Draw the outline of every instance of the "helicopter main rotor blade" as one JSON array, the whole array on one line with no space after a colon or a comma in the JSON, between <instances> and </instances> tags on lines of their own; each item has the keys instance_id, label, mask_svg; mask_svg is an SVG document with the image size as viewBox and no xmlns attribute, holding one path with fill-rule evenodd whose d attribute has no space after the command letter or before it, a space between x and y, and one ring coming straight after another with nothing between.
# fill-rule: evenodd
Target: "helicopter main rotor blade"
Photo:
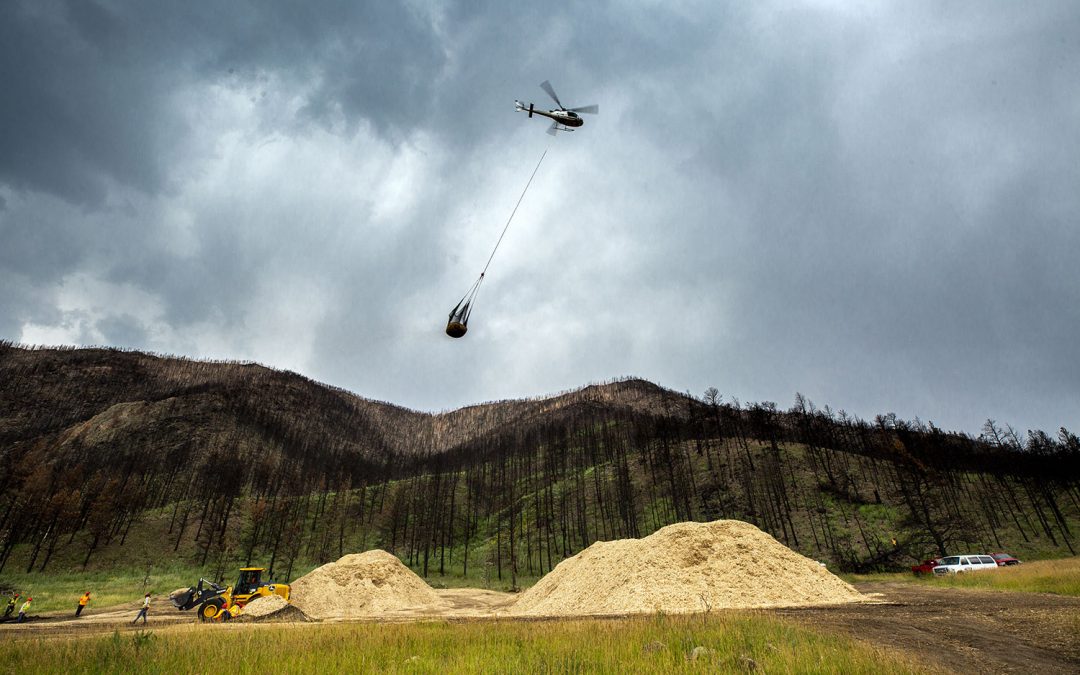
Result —
<instances>
[{"instance_id":1,"label":"helicopter main rotor blade","mask_svg":"<svg viewBox=\"0 0 1080 675\"><path fill-rule=\"evenodd\" d=\"M552 136L556 136L558 128L558 122L553 121L550 127L548 128L546 133Z\"/></svg>"},{"instance_id":2,"label":"helicopter main rotor blade","mask_svg":"<svg viewBox=\"0 0 1080 675\"><path fill-rule=\"evenodd\" d=\"M546 80L539 85L558 105L560 109L565 109L564 105L559 100L549 81Z\"/></svg>"},{"instance_id":3,"label":"helicopter main rotor blade","mask_svg":"<svg viewBox=\"0 0 1080 675\"><path fill-rule=\"evenodd\" d=\"M598 114L598 105L596 104L587 106L567 109L573 112L593 114Z\"/></svg>"}]
</instances>

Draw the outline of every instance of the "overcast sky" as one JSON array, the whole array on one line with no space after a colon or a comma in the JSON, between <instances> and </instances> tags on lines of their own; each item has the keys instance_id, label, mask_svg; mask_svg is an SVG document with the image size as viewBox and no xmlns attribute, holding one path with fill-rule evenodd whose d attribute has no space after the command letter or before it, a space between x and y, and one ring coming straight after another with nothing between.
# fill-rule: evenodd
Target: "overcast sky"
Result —
<instances>
[{"instance_id":1,"label":"overcast sky","mask_svg":"<svg viewBox=\"0 0 1080 675\"><path fill-rule=\"evenodd\" d=\"M6 0L0 8L0 337L30 344L104 344L194 357L253 360L408 407L434 411L495 399L544 394L632 374L696 395L713 385L727 398L791 405L796 394L867 419L885 411L976 434L987 417L1025 429L1080 429L1080 8L1077 2L713 2L482 3L478 2L183 2ZM543 150L549 151L493 262L464 339L444 335L447 313L478 275ZM564 104L601 106L579 131L548 137L545 121L514 112L514 99L554 106L537 84L549 78Z\"/></svg>"}]
</instances>

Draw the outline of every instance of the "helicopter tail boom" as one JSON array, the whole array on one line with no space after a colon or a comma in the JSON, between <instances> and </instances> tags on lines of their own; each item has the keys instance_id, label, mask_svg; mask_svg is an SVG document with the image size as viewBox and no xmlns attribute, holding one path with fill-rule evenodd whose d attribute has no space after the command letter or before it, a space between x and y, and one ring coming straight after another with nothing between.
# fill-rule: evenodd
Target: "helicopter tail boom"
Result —
<instances>
[{"instance_id":1,"label":"helicopter tail boom","mask_svg":"<svg viewBox=\"0 0 1080 675\"><path fill-rule=\"evenodd\" d=\"M534 104L530 103L527 108L521 101L515 100L515 111L527 111L530 118L533 116L534 108Z\"/></svg>"}]
</instances>

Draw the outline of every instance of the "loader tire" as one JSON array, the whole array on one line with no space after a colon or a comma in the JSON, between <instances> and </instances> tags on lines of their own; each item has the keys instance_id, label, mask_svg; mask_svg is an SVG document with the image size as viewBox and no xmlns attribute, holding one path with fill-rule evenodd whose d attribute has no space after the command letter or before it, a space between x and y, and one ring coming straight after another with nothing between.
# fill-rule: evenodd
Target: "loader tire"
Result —
<instances>
[{"instance_id":1,"label":"loader tire","mask_svg":"<svg viewBox=\"0 0 1080 675\"><path fill-rule=\"evenodd\" d=\"M198 614L201 621L210 621L217 615L224 603L221 599L215 599L204 602L199 608Z\"/></svg>"}]
</instances>

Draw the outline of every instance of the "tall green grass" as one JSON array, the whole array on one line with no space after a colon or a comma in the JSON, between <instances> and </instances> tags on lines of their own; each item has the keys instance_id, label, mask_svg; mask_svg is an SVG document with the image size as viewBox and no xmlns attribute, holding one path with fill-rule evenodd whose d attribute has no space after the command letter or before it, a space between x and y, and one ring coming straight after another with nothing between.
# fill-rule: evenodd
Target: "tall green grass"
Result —
<instances>
[{"instance_id":1,"label":"tall green grass","mask_svg":"<svg viewBox=\"0 0 1080 675\"><path fill-rule=\"evenodd\" d=\"M878 581L919 583L945 587L976 588L990 590L1050 593L1069 596L1080 596L1080 556L1068 558L1028 562L1020 565L960 574L914 576L910 573L883 573L863 575L840 575L851 583Z\"/></svg>"},{"instance_id":2,"label":"tall green grass","mask_svg":"<svg viewBox=\"0 0 1080 675\"><path fill-rule=\"evenodd\" d=\"M934 575L927 578L928 583L945 586L1013 591L1050 593L1072 596L1080 596L1080 557L1053 560L1036 561L1014 566L998 568L984 571L940 576Z\"/></svg>"},{"instance_id":3,"label":"tall green grass","mask_svg":"<svg viewBox=\"0 0 1080 675\"><path fill-rule=\"evenodd\" d=\"M127 631L92 638L72 639L45 638L13 641L4 646L4 666L11 672L79 673L264 673L385 672L394 673L697 672L902 673L928 672L928 668L902 653L875 647L842 636L821 633L778 618L752 613L708 617L662 617L608 621L387 624L336 624L185 626L162 632Z\"/></svg>"},{"instance_id":4,"label":"tall green grass","mask_svg":"<svg viewBox=\"0 0 1080 675\"><path fill-rule=\"evenodd\" d=\"M201 569L181 566L172 566L164 569L136 570L128 569L102 570L83 572L30 573L5 571L0 577L0 588L4 589L0 599L6 604L10 591L15 590L24 597L33 596L31 614L68 610L73 613L79 597L86 591L91 592L91 601L84 613L92 613L95 609L127 603L137 606L145 593L166 594L176 589L197 583Z\"/></svg>"}]
</instances>

